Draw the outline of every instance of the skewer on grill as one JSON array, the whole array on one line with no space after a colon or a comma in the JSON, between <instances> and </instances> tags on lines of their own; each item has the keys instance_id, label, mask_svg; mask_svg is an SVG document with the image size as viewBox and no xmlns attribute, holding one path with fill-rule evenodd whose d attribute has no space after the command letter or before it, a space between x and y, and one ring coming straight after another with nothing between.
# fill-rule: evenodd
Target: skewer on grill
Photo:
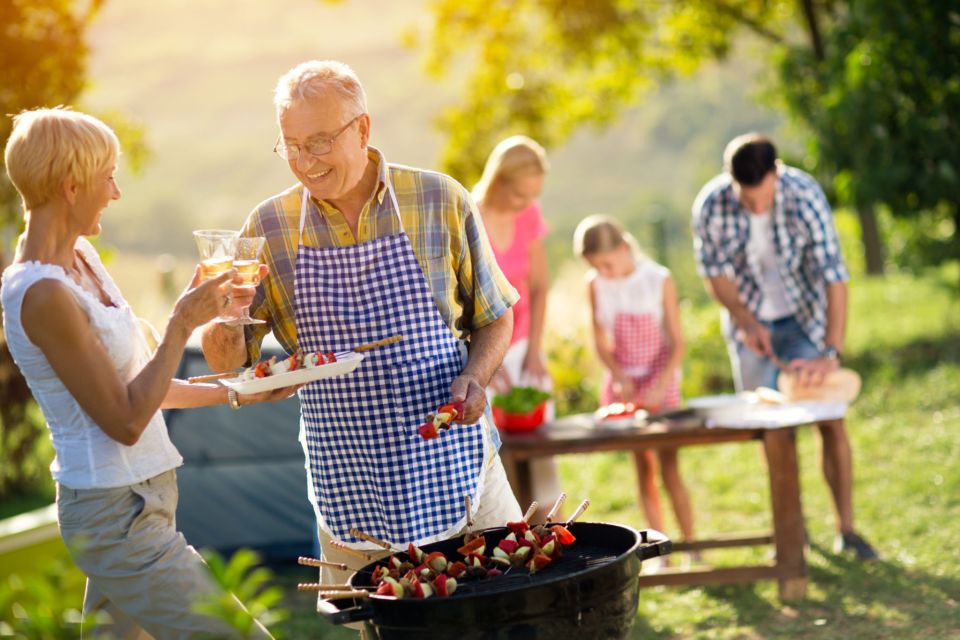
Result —
<instances>
[{"instance_id":1,"label":"skewer on grill","mask_svg":"<svg viewBox=\"0 0 960 640\"><path fill-rule=\"evenodd\" d=\"M464 544L468 543L480 537L479 533L473 531L473 524L471 512L471 500L469 495L465 495L464 498L466 513L466 526L467 530L464 536Z\"/></svg>"},{"instance_id":2,"label":"skewer on grill","mask_svg":"<svg viewBox=\"0 0 960 640\"><path fill-rule=\"evenodd\" d=\"M349 569L348 565L341 563L336 563L328 562L312 558L302 556L298 558L298 564L305 566L318 567L326 567L336 569L343 571L348 571Z\"/></svg>"},{"instance_id":3,"label":"skewer on grill","mask_svg":"<svg viewBox=\"0 0 960 640\"><path fill-rule=\"evenodd\" d=\"M567 521L565 522L564 527L569 527L588 507L590 503L589 500L584 500L577 508Z\"/></svg>"},{"instance_id":4,"label":"skewer on grill","mask_svg":"<svg viewBox=\"0 0 960 640\"><path fill-rule=\"evenodd\" d=\"M364 599L369 597L370 592L362 590L340 591L331 591L326 589L324 585L309 583L302 583L298 585L298 590L303 591L310 591L317 592L326 600L330 601L348 599Z\"/></svg>"},{"instance_id":5,"label":"skewer on grill","mask_svg":"<svg viewBox=\"0 0 960 640\"><path fill-rule=\"evenodd\" d=\"M387 542L365 533L355 528L351 528L349 531L350 534L359 539L373 543L388 551L393 551L393 547Z\"/></svg>"},{"instance_id":6,"label":"skewer on grill","mask_svg":"<svg viewBox=\"0 0 960 640\"><path fill-rule=\"evenodd\" d=\"M525 522L529 522L530 519L538 509L539 505L537 501L533 501L528 508L525 514L523 515L522 520Z\"/></svg>"},{"instance_id":7,"label":"skewer on grill","mask_svg":"<svg viewBox=\"0 0 960 640\"><path fill-rule=\"evenodd\" d=\"M548 523L553 522L553 519L557 514L564 503L566 499L567 495L565 492L561 492L552 508L548 513L544 522Z\"/></svg>"},{"instance_id":8,"label":"skewer on grill","mask_svg":"<svg viewBox=\"0 0 960 640\"><path fill-rule=\"evenodd\" d=\"M348 584L333 584L311 583L299 583L297 588L301 590L320 591L338 592L361 591L366 589L373 590L377 588L373 586L356 586Z\"/></svg>"},{"instance_id":9,"label":"skewer on grill","mask_svg":"<svg viewBox=\"0 0 960 640\"><path fill-rule=\"evenodd\" d=\"M334 541L330 543L331 547L343 552L362 559L368 562L372 561L373 557L369 554L362 551L351 548L341 543Z\"/></svg>"}]
</instances>

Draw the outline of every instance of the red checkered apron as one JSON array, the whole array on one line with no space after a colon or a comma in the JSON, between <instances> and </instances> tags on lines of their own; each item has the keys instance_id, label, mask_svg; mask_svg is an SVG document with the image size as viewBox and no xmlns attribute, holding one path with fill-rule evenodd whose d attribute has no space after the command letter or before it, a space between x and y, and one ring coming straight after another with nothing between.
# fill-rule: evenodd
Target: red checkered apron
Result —
<instances>
[{"instance_id":1,"label":"red checkered apron","mask_svg":"<svg viewBox=\"0 0 960 640\"><path fill-rule=\"evenodd\" d=\"M663 336L663 330L660 319L653 313L634 314L619 312L615 316L613 330L613 356L622 369L635 371L646 370L643 375L632 377L635 391L634 397L624 400L641 404L644 396L655 383L666 367L670 352L670 346ZM678 407L680 403L679 371L667 389L662 406L649 409L666 409ZM601 404L608 404L619 400L614 393L612 376L607 371L601 393Z\"/></svg>"}]
</instances>

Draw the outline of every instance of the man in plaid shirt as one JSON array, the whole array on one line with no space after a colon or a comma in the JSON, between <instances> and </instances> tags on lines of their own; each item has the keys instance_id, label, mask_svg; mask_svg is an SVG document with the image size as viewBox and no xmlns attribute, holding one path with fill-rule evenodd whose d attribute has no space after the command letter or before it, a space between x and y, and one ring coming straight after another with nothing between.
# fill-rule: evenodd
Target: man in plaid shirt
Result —
<instances>
[{"instance_id":1,"label":"man in plaid shirt","mask_svg":"<svg viewBox=\"0 0 960 640\"><path fill-rule=\"evenodd\" d=\"M731 140L724 153L725 171L706 184L693 204L694 244L698 270L712 296L725 307L725 331L737 390L776 386L778 372L784 365L797 373L800 384L819 384L826 374L838 368L844 342L849 274L844 264L829 205L819 185L810 175L781 163L769 138L749 133ZM838 517L837 549L853 551L861 560L877 558L875 550L854 531L852 499L852 453L843 420L821 422L823 470L835 501Z\"/></svg>"}]
</instances>

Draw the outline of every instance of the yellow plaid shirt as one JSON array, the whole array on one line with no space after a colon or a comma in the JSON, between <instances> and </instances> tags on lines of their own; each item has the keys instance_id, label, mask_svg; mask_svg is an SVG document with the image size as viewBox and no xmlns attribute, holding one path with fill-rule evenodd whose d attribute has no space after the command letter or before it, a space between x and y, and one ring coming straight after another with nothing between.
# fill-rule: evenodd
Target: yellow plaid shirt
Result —
<instances>
[{"instance_id":1,"label":"yellow plaid shirt","mask_svg":"<svg viewBox=\"0 0 960 640\"><path fill-rule=\"evenodd\" d=\"M435 172L386 163L381 151L369 147L369 160L378 164L379 184L362 209L358 225L358 236L354 237L342 213L327 202L310 198L302 239L304 246L321 248L349 246L399 233L400 229L387 188L388 179L394 188L404 229L407 234L441 315L456 337L466 340L471 330L486 326L500 316L520 298L498 267L477 209L466 189L451 177ZM299 227L303 186L298 184L260 204L249 216L241 232L245 236L264 236L266 241L262 259L270 268L270 273L259 288L250 310L252 317L266 320L267 324L246 326L248 363L259 359L261 339L271 328L282 347L292 354L298 347L295 319L294 281L297 250L300 244Z\"/></svg>"}]
</instances>

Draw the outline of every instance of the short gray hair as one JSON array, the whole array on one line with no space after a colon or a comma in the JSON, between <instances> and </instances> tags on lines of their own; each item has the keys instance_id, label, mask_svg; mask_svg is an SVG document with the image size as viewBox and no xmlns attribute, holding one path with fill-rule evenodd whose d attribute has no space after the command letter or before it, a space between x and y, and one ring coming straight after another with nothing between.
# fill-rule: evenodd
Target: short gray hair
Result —
<instances>
[{"instance_id":1,"label":"short gray hair","mask_svg":"<svg viewBox=\"0 0 960 640\"><path fill-rule=\"evenodd\" d=\"M347 64L332 60L312 60L299 64L280 78L275 90L274 101L278 118L293 104L326 96L331 91L337 95L358 115L367 112L366 97L365 92L356 74Z\"/></svg>"}]
</instances>

